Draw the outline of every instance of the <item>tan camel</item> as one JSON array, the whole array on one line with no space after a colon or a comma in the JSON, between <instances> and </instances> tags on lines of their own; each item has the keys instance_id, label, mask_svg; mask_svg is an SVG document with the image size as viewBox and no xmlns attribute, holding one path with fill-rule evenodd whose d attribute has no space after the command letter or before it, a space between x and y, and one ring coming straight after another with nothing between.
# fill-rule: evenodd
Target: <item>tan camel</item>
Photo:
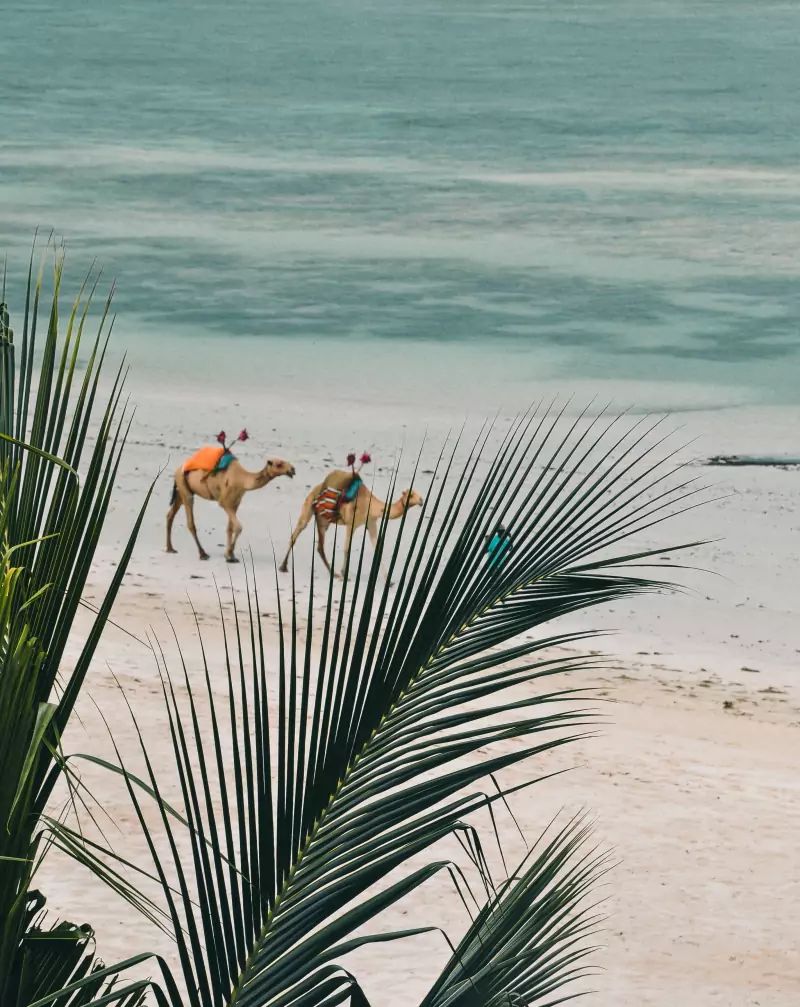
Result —
<instances>
[{"instance_id":1,"label":"tan camel","mask_svg":"<svg viewBox=\"0 0 800 1007\"><path fill-rule=\"evenodd\" d=\"M283 475L295 477L295 466L281 459L269 459L261 470L254 472L248 471L235 459L223 471L210 473L196 469L185 474L181 465L176 472L172 496L166 522L166 552L175 553L171 535L174 519L181 506L185 508L188 528L198 548L201 561L209 558L198 539L193 508L195 496L215 501L222 507L228 517L225 558L229 563L238 562L233 552L243 527L237 517L237 511L245 493L265 486L273 479Z\"/></svg>"},{"instance_id":2,"label":"tan camel","mask_svg":"<svg viewBox=\"0 0 800 1007\"><path fill-rule=\"evenodd\" d=\"M317 537L317 549L329 573L331 569L325 551L325 536L331 523L346 527L342 573L347 569L353 532L365 524L374 549L377 541L379 523L385 512L390 520L400 518L408 508L423 505L423 497L414 490L404 490L395 502L388 504L373 495L365 485L361 485L354 500L341 504L335 512L315 510L315 503L324 489L332 486L338 489L346 488L352 476L350 472L337 470L328 474L323 482L314 487L305 499L285 557L279 569L287 573L289 556L299 536L314 517L316 523ZM388 579L385 569L381 566L384 577Z\"/></svg>"}]
</instances>

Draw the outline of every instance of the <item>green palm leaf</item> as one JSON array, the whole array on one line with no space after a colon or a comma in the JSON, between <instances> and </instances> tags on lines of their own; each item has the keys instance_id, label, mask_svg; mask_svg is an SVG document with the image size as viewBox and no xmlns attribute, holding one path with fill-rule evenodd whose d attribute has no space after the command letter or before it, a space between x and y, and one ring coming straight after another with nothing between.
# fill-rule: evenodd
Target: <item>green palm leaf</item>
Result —
<instances>
[{"instance_id":1,"label":"green palm leaf","mask_svg":"<svg viewBox=\"0 0 800 1007\"><path fill-rule=\"evenodd\" d=\"M181 673L189 700L182 706L165 666L164 687L182 804L191 842L191 862L180 861L173 816L144 743L145 783L157 800L166 849L148 827L141 802L148 798L132 774L124 778L150 848L174 932L186 1000L192 1006L284 1007L364 998L343 973L330 971L339 951L376 938L351 936L449 864L436 860L375 891L387 874L464 827L466 817L506 795L484 795L479 780L583 736L593 720L579 691L547 685L554 676L586 666L585 659L552 655L554 648L583 638L583 634L526 634L563 615L669 585L626 572L657 554L646 550L614 555L613 546L694 504L698 490L690 480L682 480L657 435L657 424L581 416L570 425L542 410L521 418L506 435L485 479L478 479L484 435L457 472L454 452L436 467L443 477L412 532L404 516L395 546L388 550L385 518L370 569L361 554L338 590L330 579L322 624L316 628L313 586L307 598L305 641L298 634L299 613L294 592L288 612L280 611L278 667L268 667L256 583L248 590L248 609L222 620L227 699L219 705L211 689L215 673L203 649L208 731L186 665ZM500 945L509 940L514 920L535 935L521 951L527 971L492 974L498 983L517 981L518 1002L537 1002L571 977L569 951L534 960L542 914L550 915L558 948L581 931L577 907L594 869L568 866L582 834L568 833L549 846L520 879L491 899L462 955L464 975L481 976L474 946L488 934ZM501 519L514 544L503 564L488 563L485 541ZM557 879L558 896L530 918L523 893L541 891L542 879ZM441 997L465 982L452 968L431 995ZM386 551L396 590L378 584L378 561ZM549 981L535 962L549 962ZM278 702L268 699L274 675Z\"/></svg>"},{"instance_id":2,"label":"green palm leaf","mask_svg":"<svg viewBox=\"0 0 800 1007\"><path fill-rule=\"evenodd\" d=\"M101 375L110 323L110 297L103 307L96 334L88 342L85 334L95 285L85 280L63 323L59 313L64 256L53 254L52 297L45 308L45 265L51 253L48 249L36 276L30 262L21 337L15 336L6 304L0 305L0 590L0 970L0 1003L21 1006L61 984L68 975L84 974L88 989L101 990L85 934L65 923L49 931L30 920L29 896L35 865L47 849L42 833L42 816L63 768L57 750L123 577L142 518L141 513L75 663L65 671L62 660L106 516L129 421L122 400L124 371L118 370L107 399L102 404ZM76 994L69 1007L92 998Z\"/></svg>"},{"instance_id":3,"label":"green palm leaf","mask_svg":"<svg viewBox=\"0 0 800 1007\"><path fill-rule=\"evenodd\" d=\"M79 1007L113 993L115 1003L122 1007L137 1007L144 1003L146 987L135 984L135 988L115 989L116 981L105 982L103 963L97 959L92 943L94 935L90 927L63 922L45 929L44 899L39 892L29 892L26 910L26 924L16 963L19 973L17 992L17 1003L26 1005L53 991L61 991L48 1001L56 1007ZM76 989L70 993L63 990L77 984Z\"/></svg>"},{"instance_id":4,"label":"green palm leaf","mask_svg":"<svg viewBox=\"0 0 800 1007\"><path fill-rule=\"evenodd\" d=\"M591 950L584 942L600 922L594 907L585 903L608 864L608 857L586 848L591 832L586 824L574 820L553 835L546 834L507 881L491 894L420 1007L507 1007L511 1004L554 1004L565 1000L564 987L593 973L581 963Z\"/></svg>"}]
</instances>

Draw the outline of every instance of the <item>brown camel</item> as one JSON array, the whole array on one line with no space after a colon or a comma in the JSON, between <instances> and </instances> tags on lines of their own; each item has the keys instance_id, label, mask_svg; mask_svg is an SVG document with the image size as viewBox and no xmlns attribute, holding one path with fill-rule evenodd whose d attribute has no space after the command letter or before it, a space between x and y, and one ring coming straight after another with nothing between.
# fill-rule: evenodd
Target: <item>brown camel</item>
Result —
<instances>
[{"instance_id":1,"label":"brown camel","mask_svg":"<svg viewBox=\"0 0 800 1007\"><path fill-rule=\"evenodd\" d=\"M199 541L195 524L193 505L195 496L218 502L228 517L225 558L229 563L238 562L233 552L243 527L237 517L237 511L245 493L266 486L272 479L284 475L294 478L295 466L281 459L269 459L261 470L254 472L248 471L235 459L223 471L210 473L196 469L185 474L181 465L176 472L170 507L166 519L166 552L174 553L171 534L175 516L181 507L185 507L188 528L198 548L200 560L207 560L208 556Z\"/></svg>"},{"instance_id":2,"label":"brown camel","mask_svg":"<svg viewBox=\"0 0 800 1007\"><path fill-rule=\"evenodd\" d=\"M343 503L334 511L315 508L315 504L326 487L345 488L353 477L350 472L337 470L328 474L323 482L314 487L305 499L285 557L279 569L287 573L289 556L299 536L314 517L316 523L318 552L330 573L331 569L325 551L325 536L331 524L341 525L346 527L342 573L347 569L353 531L366 524L368 533L374 548L377 541L379 523L385 512L390 520L400 518L408 508L423 505L422 495L412 489L403 491L396 502L388 504L373 495L365 485L361 485L353 501ZM385 578L387 572L381 567Z\"/></svg>"}]
</instances>

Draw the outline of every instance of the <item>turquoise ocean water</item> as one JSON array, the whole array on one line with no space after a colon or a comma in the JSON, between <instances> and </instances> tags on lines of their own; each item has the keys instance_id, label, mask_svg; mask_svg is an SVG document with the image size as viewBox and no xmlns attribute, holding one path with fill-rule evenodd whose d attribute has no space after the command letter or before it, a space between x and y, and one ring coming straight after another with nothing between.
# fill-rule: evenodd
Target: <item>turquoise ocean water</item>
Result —
<instances>
[{"instance_id":1,"label":"turquoise ocean water","mask_svg":"<svg viewBox=\"0 0 800 1007\"><path fill-rule=\"evenodd\" d=\"M418 354L468 347L471 360L513 358L515 372L560 378L649 380L735 388L765 402L800 399L800 71L800 3L692 0L535 0L229 0L225 2L6 2L0 32L0 252L8 253L11 293L18 292L34 228L65 236L75 280L95 255L118 284L119 327L150 360L153 348L224 347L227 361L245 344L254 367L261 347L295 338L298 345L408 345Z\"/></svg>"}]
</instances>

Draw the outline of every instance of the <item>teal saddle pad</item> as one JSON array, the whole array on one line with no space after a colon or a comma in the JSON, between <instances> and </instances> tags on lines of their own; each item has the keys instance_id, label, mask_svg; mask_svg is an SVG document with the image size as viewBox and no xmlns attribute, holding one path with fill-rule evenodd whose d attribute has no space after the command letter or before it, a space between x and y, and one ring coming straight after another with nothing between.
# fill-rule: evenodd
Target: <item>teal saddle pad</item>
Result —
<instances>
[{"instance_id":1,"label":"teal saddle pad","mask_svg":"<svg viewBox=\"0 0 800 1007\"><path fill-rule=\"evenodd\" d=\"M341 498L341 502L350 502L354 499L363 483L360 477L355 477L351 482L347 489L342 492Z\"/></svg>"}]
</instances>

